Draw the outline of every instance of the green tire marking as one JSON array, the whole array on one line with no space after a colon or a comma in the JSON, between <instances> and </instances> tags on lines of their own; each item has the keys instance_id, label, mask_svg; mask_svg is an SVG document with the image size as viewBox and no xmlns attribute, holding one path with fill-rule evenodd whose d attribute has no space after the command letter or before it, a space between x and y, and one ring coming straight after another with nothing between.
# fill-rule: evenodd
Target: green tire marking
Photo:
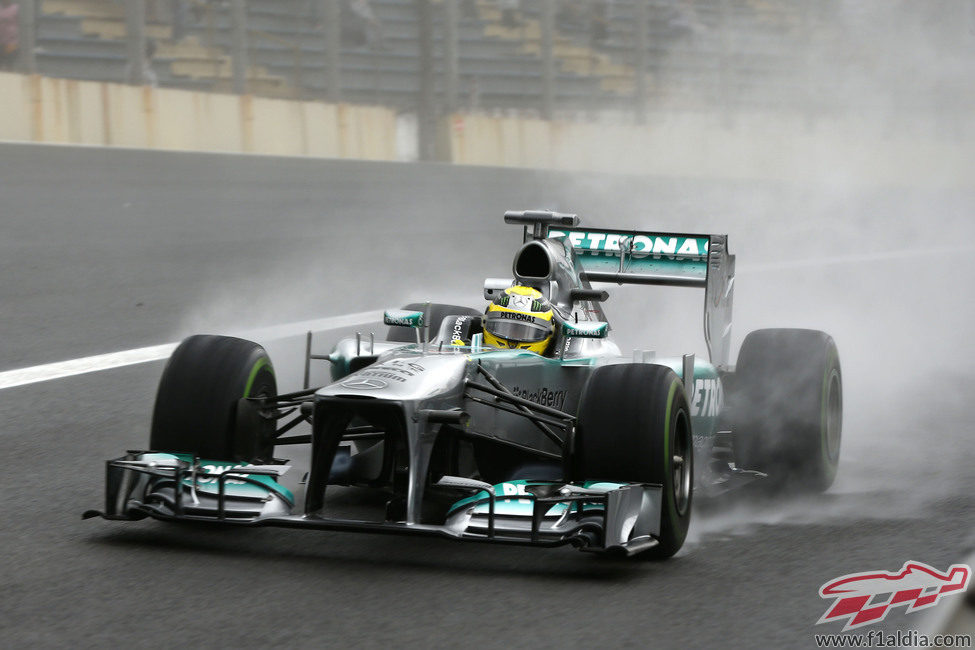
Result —
<instances>
[{"instance_id":1,"label":"green tire marking","mask_svg":"<svg viewBox=\"0 0 975 650\"><path fill-rule=\"evenodd\" d=\"M249 397L256 376L262 367L267 366L269 371L273 374L273 367L269 365L269 361L266 357L262 357L256 362L252 368L244 389L243 397Z\"/></svg>"},{"instance_id":2,"label":"green tire marking","mask_svg":"<svg viewBox=\"0 0 975 650\"><path fill-rule=\"evenodd\" d=\"M681 382L673 381L670 387L669 391L665 415L664 462L665 469L669 467L671 476L667 482L672 497L669 501L668 506L675 521L679 516L676 509L676 495L673 483L673 472L672 459L669 450L669 446L671 413L675 394Z\"/></svg>"}]
</instances>

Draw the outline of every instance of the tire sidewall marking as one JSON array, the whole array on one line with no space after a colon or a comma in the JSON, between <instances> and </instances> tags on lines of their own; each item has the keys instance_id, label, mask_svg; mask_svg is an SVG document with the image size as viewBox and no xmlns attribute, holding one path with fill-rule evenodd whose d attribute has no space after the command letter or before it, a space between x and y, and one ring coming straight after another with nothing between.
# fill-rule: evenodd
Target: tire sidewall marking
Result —
<instances>
[{"instance_id":1,"label":"tire sidewall marking","mask_svg":"<svg viewBox=\"0 0 975 650\"><path fill-rule=\"evenodd\" d=\"M256 361L249 374L243 393L243 397L246 398L250 397L250 392L253 387L253 384L259 372L262 368L267 367L269 372L274 375L273 367L271 365L267 356L263 356Z\"/></svg>"},{"instance_id":2,"label":"tire sidewall marking","mask_svg":"<svg viewBox=\"0 0 975 650\"><path fill-rule=\"evenodd\" d=\"M671 434L676 434L676 426L672 426L674 413L672 413L676 394L681 385L680 381L673 381L670 387L667 402L664 425L666 429L664 435L664 459L665 491L669 490L668 508L671 513L673 521L677 521L680 516L677 510L676 502L677 498L673 483L673 475L674 469L670 450L671 444Z\"/></svg>"}]
</instances>

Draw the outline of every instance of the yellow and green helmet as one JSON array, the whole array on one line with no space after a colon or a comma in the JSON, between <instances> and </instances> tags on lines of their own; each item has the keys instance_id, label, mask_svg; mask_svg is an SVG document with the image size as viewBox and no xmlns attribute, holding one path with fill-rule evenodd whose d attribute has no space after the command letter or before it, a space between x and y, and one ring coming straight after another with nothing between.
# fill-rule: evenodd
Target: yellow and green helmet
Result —
<instances>
[{"instance_id":1,"label":"yellow and green helmet","mask_svg":"<svg viewBox=\"0 0 975 650\"><path fill-rule=\"evenodd\" d=\"M490 304L485 314L484 327L484 342L495 347L527 349L543 355L550 346L554 336L553 310L551 305L537 289L523 286L513 286L508 288Z\"/></svg>"}]
</instances>

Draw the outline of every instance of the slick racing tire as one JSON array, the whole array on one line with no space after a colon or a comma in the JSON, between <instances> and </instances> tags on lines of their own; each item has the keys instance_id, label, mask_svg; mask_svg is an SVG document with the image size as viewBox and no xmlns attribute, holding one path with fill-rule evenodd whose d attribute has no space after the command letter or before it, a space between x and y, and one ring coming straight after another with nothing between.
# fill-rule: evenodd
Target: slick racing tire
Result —
<instances>
[{"instance_id":1,"label":"slick racing tire","mask_svg":"<svg viewBox=\"0 0 975 650\"><path fill-rule=\"evenodd\" d=\"M659 542L657 546L634 557L643 559L663 559L674 555L682 546L690 523L693 487L693 442L690 412L682 380L668 367L649 364L621 364L600 367L593 372L581 395L572 458L572 475L574 480L597 480L659 484L663 486Z\"/></svg>"},{"instance_id":2,"label":"slick racing tire","mask_svg":"<svg viewBox=\"0 0 975 650\"><path fill-rule=\"evenodd\" d=\"M424 315L424 327L429 329L431 339L437 334L444 318L450 315L456 315L483 316L482 312L466 307L444 304L411 303L402 308L406 310L413 311L422 311ZM416 333L412 328L404 326L391 326L388 331L387 340L393 342L416 342Z\"/></svg>"},{"instance_id":3,"label":"slick racing tire","mask_svg":"<svg viewBox=\"0 0 975 650\"><path fill-rule=\"evenodd\" d=\"M269 462L273 456L275 421L263 418L255 411L244 411L238 416L238 400L245 397L272 396L277 394L274 371L270 360L263 347L250 341L225 336L197 335L185 339L174 351L163 372L158 388L151 426L150 447L154 451L197 454L201 459Z\"/></svg>"},{"instance_id":4,"label":"slick racing tire","mask_svg":"<svg viewBox=\"0 0 975 650\"><path fill-rule=\"evenodd\" d=\"M839 460L842 425L842 377L836 344L830 336L820 331L800 329L763 329L749 333L742 345L728 395L734 436L735 461L738 467L766 472L773 486L801 492L823 492L834 482Z\"/></svg>"}]
</instances>

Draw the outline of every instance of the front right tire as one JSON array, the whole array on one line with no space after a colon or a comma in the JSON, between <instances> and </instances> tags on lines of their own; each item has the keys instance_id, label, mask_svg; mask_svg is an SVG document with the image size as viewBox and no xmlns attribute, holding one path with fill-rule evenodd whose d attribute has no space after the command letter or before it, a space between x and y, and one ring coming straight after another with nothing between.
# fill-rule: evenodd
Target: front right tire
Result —
<instances>
[{"instance_id":1,"label":"front right tire","mask_svg":"<svg viewBox=\"0 0 975 650\"><path fill-rule=\"evenodd\" d=\"M275 420L261 418L256 412L245 415L253 421L241 421L237 412L238 400L248 397L271 397L277 394L273 366L264 348L256 343L238 338L210 335L196 335L183 340L170 357L161 377L154 407L149 446L153 451L194 454L203 459L248 462L268 462L273 458Z\"/></svg>"}]
</instances>

